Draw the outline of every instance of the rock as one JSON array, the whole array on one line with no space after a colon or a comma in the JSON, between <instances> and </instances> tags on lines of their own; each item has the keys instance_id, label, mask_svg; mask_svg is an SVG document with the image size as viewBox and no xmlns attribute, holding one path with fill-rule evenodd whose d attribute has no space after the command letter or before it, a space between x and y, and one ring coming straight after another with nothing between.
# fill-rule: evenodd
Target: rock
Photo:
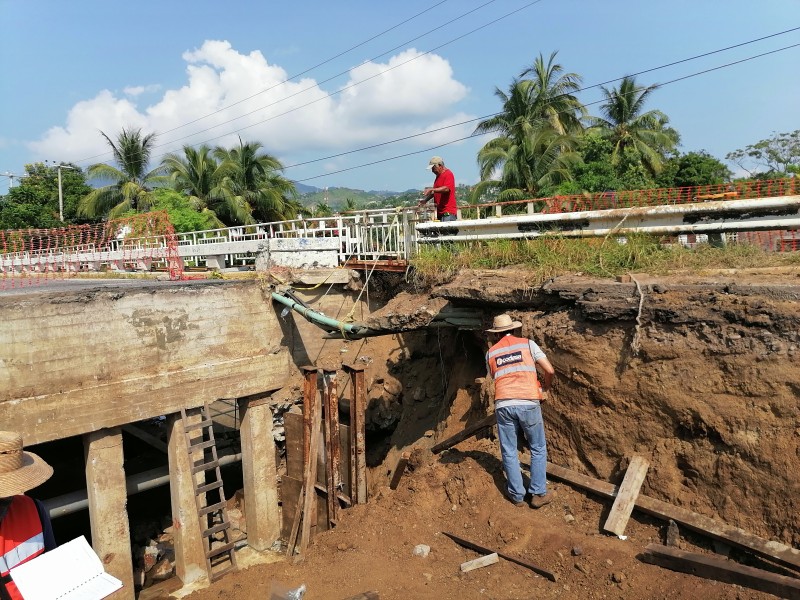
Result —
<instances>
[{"instance_id":1,"label":"rock","mask_svg":"<svg viewBox=\"0 0 800 600\"><path fill-rule=\"evenodd\" d=\"M424 574L423 572L423 576L427 581L431 581L433 576L431 573L429 573L425 572Z\"/></svg>"},{"instance_id":2,"label":"rock","mask_svg":"<svg viewBox=\"0 0 800 600\"><path fill-rule=\"evenodd\" d=\"M338 544L337 549L340 551L346 551L348 548L347 544L343 543L339 543L341 544Z\"/></svg>"},{"instance_id":3,"label":"rock","mask_svg":"<svg viewBox=\"0 0 800 600\"><path fill-rule=\"evenodd\" d=\"M568 515L564 515L564 518L565 522L570 523L574 522L575 520L574 516L570 515L572 514L566 514Z\"/></svg>"},{"instance_id":4,"label":"rock","mask_svg":"<svg viewBox=\"0 0 800 600\"><path fill-rule=\"evenodd\" d=\"M420 544L415 546L412 553L414 556L418 556L424 558L428 556L430 552L430 547L424 544Z\"/></svg>"},{"instance_id":5,"label":"rock","mask_svg":"<svg viewBox=\"0 0 800 600\"><path fill-rule=\"evenodd\" d=\"M588 575L588 571L587 570L582 563L578 562L574 562L574 567L581 572Z\"/></svg>"},{"instance_id":6,"label":"rock","mask_svg":"<svg viewBox=\"0 0 800 600\"><path fill-rule=\"evenodd\" d=\"M667 529L665 539L665 545L672 547L678 547L680 540L680 535L679 530L677 524L674 520L670 520Z\"/></svg>"},{"instance_id":7,"label":"rock","mask_svg":"<svg viewBox=\"0 0 800 600\"><path fill-rule=\"evenodd\" d=\"M579 546L574 546L571 550L571 554L574 556L579 556L583 554L583 549Z\"/></svg>"},{"instance_id":8,"label":"rock","mask_svg":"<svg viewBox=\"0 0 800 600\"><path fill-rule=\"evenodd\" d=\"M616 583L622 583L626 578L625 574L621 572L614 572L611 576L612 581Z\"/></svg>"},{"instance_id":9,"label":"rock","mask_svg":"<svg viewBox=\"0 0 800 600\"><path fill-rule=\"evenodd\" d=\"M162 581L167 579L172 576L174 568L171 562L165 558L158 562L148 574L152 581Z\"/></svg>"}]
</instances>

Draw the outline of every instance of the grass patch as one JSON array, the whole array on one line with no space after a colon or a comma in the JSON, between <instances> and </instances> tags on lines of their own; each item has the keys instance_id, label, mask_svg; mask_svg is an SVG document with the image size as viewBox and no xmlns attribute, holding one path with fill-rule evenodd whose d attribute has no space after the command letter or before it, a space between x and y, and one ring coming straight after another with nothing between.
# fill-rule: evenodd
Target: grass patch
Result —
<instances>
[{"instance_id":1,"label":"grass patch","mask_svg":"<svg viewBox=\"0 0 800 600\"><path fill-rule=\"evenodd\" d=\"M462 269L497 269L513 266L529 269L539 281L561 275L578 273L600 277L611 277L632 272L644 272L662 274L679 271L700 272L704 270L784 266L800 266L800 252L784 253L768 252L759 246L748 244L732 244L722 247L701 244L692 249L676 244L665 244L657 237L641 234L625 236L623 244L616 238L566 238L550 237L533 240L495 240L466 243L442 243L439 248L424 244L412 262L417 283L421 285L435 285L451 279Z\"/></svg>"}]
</instances>

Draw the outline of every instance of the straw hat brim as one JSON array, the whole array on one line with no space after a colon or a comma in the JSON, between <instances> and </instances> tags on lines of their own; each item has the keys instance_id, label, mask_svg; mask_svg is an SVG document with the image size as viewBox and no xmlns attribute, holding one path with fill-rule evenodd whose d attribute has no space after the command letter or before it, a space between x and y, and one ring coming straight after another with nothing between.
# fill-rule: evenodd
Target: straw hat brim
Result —
<instances>
[{"instance_id":1,"label":"straw hat brim","mask_svg":"<svg viewBox=\"0 0 800 600\"><path fill-rule=\"evenodd\" d=\"M22 467L8 473L4 473L0 474L0 497L5 498L21 494L40 485L49 479L53 473L53 468L37 455L30 452L22 452Z\"/></svg>"},{"instance_id":2,"label":"straw hat brim","mask_svg":"<svg viewBox=\"0 0 800 600\"><path fill-rule=\"evenodd\" d=\"M489 332L497 333L511 330L522 327L522 323L519 321L511 321L513 322L509 325L501 327L487 329L488 333Z\"/></svg>"}]
</instances>

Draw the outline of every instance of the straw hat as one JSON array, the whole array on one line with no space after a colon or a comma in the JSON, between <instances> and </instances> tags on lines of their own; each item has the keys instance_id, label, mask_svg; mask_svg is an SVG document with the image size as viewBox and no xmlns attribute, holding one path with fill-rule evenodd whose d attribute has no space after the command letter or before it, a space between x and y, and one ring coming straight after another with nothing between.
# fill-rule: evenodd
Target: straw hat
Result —
<instances>
[{"instance_id":1,"label":"straw hat","mask_svg":"<svg viewBox=\"0 0 800 600\"><path fill-rule=\"evenodd\" d=\"M508 314L501 314L493 318L493 327L487 330L489 332L498 333L522 327L522 322L513 320Z\"/></svg>"},{"instance_id":2,"label":"straw hat","mask_svg":"<svg viewBox=\"0 0 800 600\"><path fill-rule=\"evenodd\" d=\"M16 432L0 431L0 497L5 498L21 494L47 481L53 475L53 468L35 454L23 451L23 443L22 436Z\"/></svg>"}]
</instances>

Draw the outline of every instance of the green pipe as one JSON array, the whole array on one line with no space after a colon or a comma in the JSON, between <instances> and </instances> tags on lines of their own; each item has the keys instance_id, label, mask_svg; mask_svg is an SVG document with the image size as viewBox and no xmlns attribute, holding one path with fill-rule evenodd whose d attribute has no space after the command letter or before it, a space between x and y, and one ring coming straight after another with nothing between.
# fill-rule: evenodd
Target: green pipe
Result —
<instances>
[{"instance_id":1,"label":"green pipe","mask_svg":"<svg viewBox=\"0 0 800 600\"><path fill-rule=\"evenodd\" d=\"M272 298L302 315L309 321L319 326L324 326L328 328L355 335L362 334L369 330L364 325L356 324L347 324L331 318L305 307L293 300L283 295L276 292L272 292Z\"/></svg>"}]
</instances>

